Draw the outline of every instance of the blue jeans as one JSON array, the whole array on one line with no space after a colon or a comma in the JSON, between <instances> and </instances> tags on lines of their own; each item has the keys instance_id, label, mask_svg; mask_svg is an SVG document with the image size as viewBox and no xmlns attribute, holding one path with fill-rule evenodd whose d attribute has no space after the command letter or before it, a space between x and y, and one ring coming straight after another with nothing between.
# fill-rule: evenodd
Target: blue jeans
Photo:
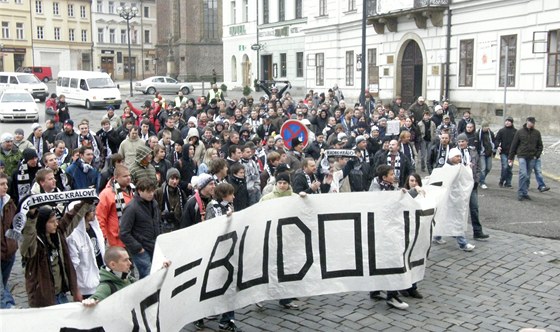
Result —
<instances>
[{"instance_id":1,"label":"blue jeans","mask_svg":"<svg viewBox=\"0 0 560 332\"><path fill-rule=\"evenodd\" d=\"M538 189L542 189L541 188L546 186L544 180L544 178L542 174L542 163L540 158L534 160L534 165L533 169L535 173L536 180L538 185Z\"/></svg>"},{"instance_id":2,"label":"blue jeans","mask_svg":"<svg viewBox=\"0 0 560 332\"><path fill-rule=\"evenodd\" d=\"M465 236L455 236L456 240L460 248L463 249L468 243L468 242ZM437 240L441 240L442 238L442 236L435 236L434 239Z\"/></svg>"},{"instance_id":3,"label":"blue jeans","mask_svg":"<svg viewBox=\"0 0 560 332\"><path fill-rule=\"evenodd\" d=\"M141 279L149 275L151 267L152 255L152 254L145 250L141 253L132 254L132 258L134 265L138 270L139 275L139 279Z\"/></svg>"},{"instance_id":4,"label":"blue jeans","mask_svg":"<svg viewBox=\"0 0 560 332\"><path fill-rule=\"evenodd\" d=\"M55 302L58 306L58 304L62 304L69 303L69 301L67 297L66 293L62 292L60 293L55 295Z\"/></svg>"},{"instance_id":5,"label":"blue jeans","mask_svg":"<svg viewBox=\"0 0 560 332\"><path fill-rule=\"evenodd\" d=\"M512 168L513 167L509 166L508 159L508 155L506 154L502 154L500 155L501 167L500 184L502 184L508 187L511 186L513 172L512 174Z\"/></svg>"},{"instance_id":6,"label":"blue jeans","mask_svg":"<svg viewBox=\"0 0 560 332\"><path fill-rule=\"evenodd\" d=\"M0 309L6 309L15 306L15 301L9 289L8 280L13 266L15 261L15 253L7 260L1 261L1 271L2 273L0 295Z\"/></svg>"},{"instance_id":7,"label":"blue jeans","mask_svg":"<svg viewBox=\"0 0 560 332\"><path fill-rule=\"evenodd\" d=\"M535 166L535 159L530 158L526 158L520 157L522 158L518 158L519 168L519 180L518 197L528 196L528 190L530 182L531 173Z\"/></svg>"},{"instance_id":8,"label":"blue jeans","mask_svg":"<svg viewBox=\"0 0 560 332\"><path fill-rule=\"evenodd\" d=\"M491 154L490 156L481 155L480 158L481 171L480 178L480 185L485 184L485 179L487 175L488 175L492 168L492 158Z\"/></svg>"}]
</instances>

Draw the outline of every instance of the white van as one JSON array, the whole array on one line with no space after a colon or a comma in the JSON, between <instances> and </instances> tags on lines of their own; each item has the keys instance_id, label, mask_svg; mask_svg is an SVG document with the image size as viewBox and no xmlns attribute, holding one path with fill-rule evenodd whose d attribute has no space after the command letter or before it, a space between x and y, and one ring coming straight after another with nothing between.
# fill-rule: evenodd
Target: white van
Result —
<instances>
[{"instance_id":1,"label":"white van","mask_svg":"<svg viewBox=\"0 0 560 332\"><path fill-rule=\"evenodd\" d=\"M35 75L27 73L17 72L0 72L0 92L1 92L7 89L13 89L26 90L32 95L34 99L38 99L42 102L45 101L48 96L48 89L47 85L39 80Z\"/></svg>"},{"instance_id":2,"label":"white van","mask_svg":"<svg viewBox=\"0 0 560 332\"><path fill-rule=\"evenodd\" d=\"M65 96L67 103L72 104L82 105L89 109L96 107L105 107L111 105L116 109L120 108L122 101L121 95L118 88L107 73L86 71L62 71L58 73L56 85L56 94Z\"/></svg>"}]
</instances>

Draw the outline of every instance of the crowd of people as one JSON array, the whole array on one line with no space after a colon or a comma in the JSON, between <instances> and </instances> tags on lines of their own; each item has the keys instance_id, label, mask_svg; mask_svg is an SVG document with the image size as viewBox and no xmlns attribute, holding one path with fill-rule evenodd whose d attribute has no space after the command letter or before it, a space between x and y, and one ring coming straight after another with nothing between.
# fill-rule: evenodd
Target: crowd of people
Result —
<instances>
[{"instance_id":1,"label":"crowd of people","mask_svg":"<svg viewBox=\"0 0 560 332\"><path fill-rule=\"evenodd\" d=\"M229 215L264 200L293 195L370 191L404 190L415 196L422 192L421 174L428 175L436 168L462 164L472 168L474 184L469 204L474 240L487 240L478 216L478 188L488 189L487 179L495 153L501 156L500 187L512 188L512 161L518 156L520 171L518 200L529 200L527 193L531 171L535 172L540 192L547 191L541 169L542 142L533 117L529 117L521 129L515 130L511 116L495 135L484 120L477 125L468 110L460 117L447 101L430 109L422 96L406 109L400 96L385 105L366 90L364 104L347 105L343 94L337 86L325 93L310 92L298 101L291 96L289 82L280 90L275 86L265 86L265 94L256 101L253 97L227 100L215 84L207 97L188 98L179 92L173 100L167 100L159 93L140 106L127 101L122 111L108 107L97 132L91 130L89 121L74 119L62 96L51 95L46 106L48 117L44 124L32 124L30 135L26 139L23 130L2 133L0 140L0 207L2 222L2 309L16 305L7 285L19 243L4 235L24 199L35 194L95 188L100 199L70 204L55 203L29 210L20 249L25 265L26 287L31 308L67 302L69 291L75 301L91 305L134 281L130 275L131 259L140 279L149 274L156 239L160 234L188 227L217 216ZM285 142L281 134L282 124L289 119L298 119L308 128L308 137L294 137ZM415 285L408 290L388 291L385 299L390 306L400 309L409 307L398 295L422 298ZM231 311L221 316L220 330L239 331ZM474 247L463 235L456 238L460 249L470 252ZM289 310L299 307L292 299L282 299L279 304ZM446 243L441 237L434 237L434 243ZM204 319L194 324L202 329ZM380 294L377 290L370 295L376 299ZM331 153L342 149L349 153Z\"/></svg>"}]
</instances>

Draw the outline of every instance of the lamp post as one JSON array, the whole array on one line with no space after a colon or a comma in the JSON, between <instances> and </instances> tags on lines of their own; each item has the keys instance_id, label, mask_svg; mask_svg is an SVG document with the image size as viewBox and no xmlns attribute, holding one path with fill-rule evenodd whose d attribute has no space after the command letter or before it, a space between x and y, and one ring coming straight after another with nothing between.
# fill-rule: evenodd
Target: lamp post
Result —
<instances>
[{"instance_id":1,"label":"lamp post","mask_svg":"<svg viewBox=\"0 0 560 332\"><path fill-rule=\"evenodd\" d=\"M137 16L138 11L139 10L135 7L124 6L126 7L118 7L117 12L121 18L125 19L127 23L128 50L128 69L129 75L130 91L130 95L132 98L133 94L132 73L131 60L131 49L130 26L130 20Z\"/></svg>"}]
</instances>

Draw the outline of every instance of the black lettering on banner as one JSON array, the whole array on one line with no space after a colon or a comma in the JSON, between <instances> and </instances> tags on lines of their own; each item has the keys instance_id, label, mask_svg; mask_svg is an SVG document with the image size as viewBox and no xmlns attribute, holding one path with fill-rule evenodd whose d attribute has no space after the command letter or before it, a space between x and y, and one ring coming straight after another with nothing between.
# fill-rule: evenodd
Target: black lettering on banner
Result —
<instances>
[{"instance_id":1,"label":"black lettering on banner","mask_svg":"<svg viewBox=\"0 0 560 332\"><path fill-rule=\"evenodd\" d=\"M429 209L427 210L416 210L415 213L416 214L415 221L415 229L416 229L412 246L412 248L409 253L408 260L410 269L415 267L424 265L425 261L423 258L416 261L411 261L412 253L416 245L420 230L420 218L423 216L430 216L435 214L435 209ZM430 222L430 240L432 237L432 222ZM433 217L432 220L433 222Z\"/></svg>"},{"instance_id":2,"label":"black lettering on banner","mask_svg":"<svg viewBox=\"0 0 560 332\"><path fill-rule=\"evenodd\" d=\"M195 267L199 266L201 263L202 259L199 259L192 262L186 264L175 269L174 273L174 277L176 277L180 275L185 272L189 271ZM175 288L173 290L171 294L171 298L175 297L178 294L182 292L196 284L196 282L197 278L195 277Z\"/></svg>"},{"instance_id":3,"label":"black lettering on banner","mask_svg":"<svg viewBox=\"0 0 560 332\"><path fill-rule=\"evenodd\" d=\"M105 332L104 328L102 327L97 327L90 329L81 329L73 328L63 327L58 331L63 332Z\"/></svg>"},{"instance_id":4,"label":"black lettering on banner","mask_svg":"<svg viewBox=\"0 0 560 332\"><path fill-rule=\"evenodd\" d=\"M322 279L355 276L363 276L363 257L362 248L361 225L361 220L360 213L340 213L336 214L318 214L319 240L319 247L321 270ZM348 269L327 271L327 266L325 230L325 221L334 221L335 220L342 222L348 222L348 220L353 220L354 236L354 249L355 269ZM345 259L350 259L350 257L345 257Z\"/></svg>"},{"instance_id":5,"label":"black lettering on banner","mask_svg":"<svg viewBox=\"0 0 560 332\"><path fill-rule=\"evenodd\" d=\"M401 274L405 272L406 268L404 265L400 267L386 268L377 268L376 262L375 229L375 214L372 212L368 212L368 245L369 267L369 275L380 275ZM409 226L405 225L405 239L407 239L408 235L406 232ZM404 251L403 253L403 259L404 257Z\"/></svg>"},{"instance_id":6,"label":"black lettering on banner","mask_svg":"<svg viewBox=\"0 0 560 332\"><path fill-rule=\"evenodd\" d=\"M234 251L237 241L237 233L234 231L229 233L222 235L217 238L205 273L201 290L200 301L204 301L213 297L219 296L224 294L232 282L233 280L234 266L228 261L233 255ZM227 279L222 287L218 289L208 292L206 290L208 283L208 279L210 270L214 269L219 267L223 267L227 269L228 273ZM216 253L218 247L220 243L228 240L231 239L232 243L230 249L228 253L225 257L214 262L213 259Z\"/></svg>"},{"instance_id":7,"label":"black lettering on banner","mask_svg":"<svg viewBox=\"0 0 560 332\"><path fill-rule=\"evenodd\" d=\"M271 225L271 221L268 219L266 227L264 240L262 254L262 276L253 279L245 282L243 282L243 274L245 246L245 240L246 236L249 226L245 227L240 243L238 267L237 286L240 290L242 290L261 284L265 284L269 282L268 270L269 254L269 237Z\"/></svg>"},{"instance_id":8,"label":"black lettering on banner","mask_svg":"<svg viewBox=\"0 0 560 332\"><path fill-rule=\"evenodd\" d=\"M313 263L313 258L311 238L311 230L297 217L291 217L287 218L278 219L277 234L277 257L278 279L279 282L295 281L302 280ZM282 232L283 227L289 225L294 225L304 234L305 240L305 245L306 261L298 273L286 274L284 270L284 264L283 241L282 237L283 231Z\"/></svg>"},{"instance_id":9,"label":"black lettering on banner","mask_svg":"<svg viewBox=\"0 0 560 332\"><path fill-rule=\"evenodd\" d=\"M140 302L140 306L141 314L144 324L146 332L151 332L151 329L149 328L149 324L148 320L146 316L146 309L153 305L158 303L160 291L159 288L156 292L147 297L142 301ZM159 316L159 306L158 306L156 318L156 329L158 332L160 331Z\"/></svg>"}]
</instances>

